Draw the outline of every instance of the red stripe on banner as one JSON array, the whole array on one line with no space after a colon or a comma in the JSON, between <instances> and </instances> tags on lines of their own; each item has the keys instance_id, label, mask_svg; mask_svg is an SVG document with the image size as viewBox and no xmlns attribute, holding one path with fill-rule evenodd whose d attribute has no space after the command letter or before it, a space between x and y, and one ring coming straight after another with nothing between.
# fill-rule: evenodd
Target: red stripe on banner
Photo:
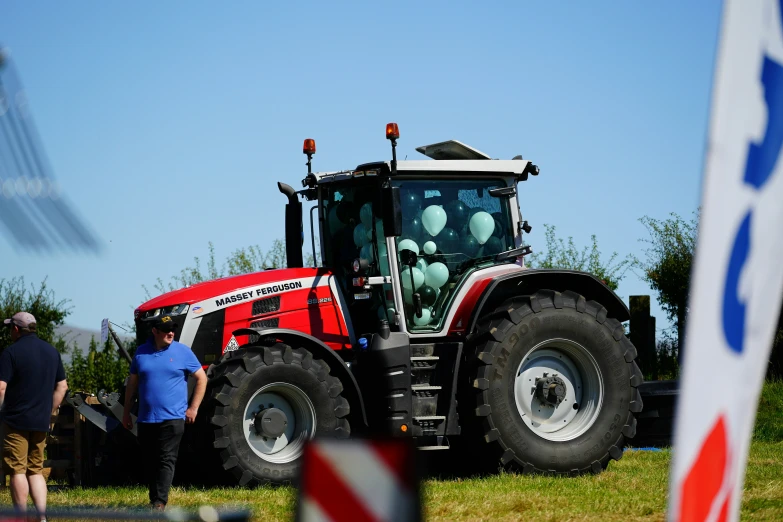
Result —
<instances>
[{"instance_id":1,"label":"red stripe on banner","mask_svg":"<svg viewBox=\"0 0 783 522\"><path fill-rule=\"evenodd\" d=\"M351 489L345 484L340 476L333 470L328 461L320 455L317 444L313 444L310 449L306 473L303 479L302 487L304 495L319 505L322 510L334 521L380 522L367 509Z\"/></svg>"},{"instance_id":2,"label":"red stripe on banner","mask_svg":"<svg viewBox=\"0 0 783 522\"><path fill-rule=\"evenodd\" d=\"M730 502L733 494L730 489L727 494L717 520L717 522L726 522L728 518L728 513Z\"/></svg>"},{"instance_id":3,"label":"red stripe on banner","mask_svg":"<svg viewBox=\"0 0 783 522\"><path fill-rule=\"evenodd\" d=\"M681 491L680 510L680 522L703 522L709 514L712 506L720 492L727 471L728 449L724 416L720 415L716 423L704 441L696 459L686 475ZM722 512L728 508L728 497L723 507Z\"/></svg>"},{"instance_id":4,"label":"red stripe on banner","mask_svg":"<svg viewBox=\"0 0 783 522\"><path fill-rule=\"evenodd\" d=\"M394 475L401 487L411 490L414 488L412 483L414 475L412 468L411 448L401 442L374 442L369 445L390 473Z\"/></svg>"}]
</instances>

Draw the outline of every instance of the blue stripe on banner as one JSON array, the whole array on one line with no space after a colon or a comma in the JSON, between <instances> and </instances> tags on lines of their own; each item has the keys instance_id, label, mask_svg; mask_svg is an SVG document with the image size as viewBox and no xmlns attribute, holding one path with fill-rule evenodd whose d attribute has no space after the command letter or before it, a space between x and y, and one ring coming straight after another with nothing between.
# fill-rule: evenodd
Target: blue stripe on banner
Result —
<instances>
[{"instance_id":1,"label":"blue stripe on banner","mask_svg":"<svg viewBox=\"0 0 783 522\"><path fill-rule=\"evenodd\" d=\"M751 142L749 147L743 181L757 190L761 190L773 173L783 146L783 66L765 55L761 75L761 82L764 87L764 98L767 109L767 121L764 137L760 145ZM746 215L735 236L725 280L722 315L723 330L727 343L731 350L738 354L743 353L744 343L746 306L738 294L741 273L750 253L750 231L753 210L751 209ZM779 0L780 8L781 24L783 28L783 0Z\"/></svg>"},{"instance_id":2,"label":"blue stripe on banner","mask_svg":"<svg viewBox=\"0 0 783 522\"><path fill-rule=\"evenodd\" d=\"M723 315L722 319L724 334L728 345L735 353L742 353L745 328L745 314L746 308L745 303L740 300L738 293L741 272L750 251L750 233L752 212L748 212L736 234L727 271L723 302Z\"/></svg>"},{"instance_id":3,"label":"blue stripe on banner","mask_svg":"<svg viewBox=\"0 0 783 522\"><path fill-rule=\"evenodd\" d=\"M767 182L773 171L783 145L783 102L783 66L765 56L761 78L765 93L764 96L767 107L767 125L762 143L758 145L750 143L744 177L744 181L758 190Z\"/></svg>"}]
</instances>

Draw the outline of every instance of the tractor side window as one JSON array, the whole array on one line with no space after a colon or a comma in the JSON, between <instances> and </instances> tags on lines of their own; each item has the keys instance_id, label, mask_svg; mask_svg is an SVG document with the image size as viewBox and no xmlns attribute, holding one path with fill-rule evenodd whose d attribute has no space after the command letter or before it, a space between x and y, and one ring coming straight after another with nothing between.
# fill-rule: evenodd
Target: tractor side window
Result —
<instances>
[{"instance_id":1,"label":"tractor side window","mask_svg":"<svg viewBox=\"0 0 783 522\"><path fill-rule=\"evenodd\" d=\"M369 299L356 299L352 296L365 293L364 285L354 286L353 262L358 259L367 265L367 269L363 277L390 276L387 251L380 213L376 199L378 192L376 183L357 184L343 186L337 185L332 187L326 186L322 188L326 193L323 199L324 211L324 249L328 265L334 268L337 278L343 286L343 291L348 297L352 320L359 336L366 331L375 331L379 318L393 318L394 312L393 299L389 300L392 285L374 286Z\"/></svg>"},{"instance_id":2,"label":"tractor side window","mask_svg":"<svg viewBox=\"0 0 783 522\"><path fill-rule=\"evenodd\" d=\"M504 181L495 179L475 180L444 180L434 181L430 180L407 180L395 182L400 187L403 216L402 235L397 238L398 253L405 249L413 251L419 256L416 267L401 267L400 277L406 309L405 313L408 329L412 331L437 331L441 329L454 295L467 275L475 267L494 262L495 254L515 248L508 200L492 197L489 193L490 189L505 186ZM418 293L422 301L422 317L417 317L413 309L413 293Z\"/></svg>"}]
</instances>

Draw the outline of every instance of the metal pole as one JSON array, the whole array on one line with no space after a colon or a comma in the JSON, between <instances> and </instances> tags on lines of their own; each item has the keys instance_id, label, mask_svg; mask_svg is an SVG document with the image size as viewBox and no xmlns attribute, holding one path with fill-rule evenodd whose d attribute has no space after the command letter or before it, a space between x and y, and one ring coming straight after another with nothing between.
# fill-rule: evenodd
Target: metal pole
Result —
<instances>
[{"instance_id":1,"label":"metal pole","mask_svg":"<svg viewBox=\"0 0 783 522\"><path fill-rule=\"evenodd\" d=\"M120 340L118 336L111 326L111 324L108 325L109 332L117 346L118 346L119 350L122 355L128 362L130 364L132 363L132 359L129 354Z\"/></svg>"}]
</instances>

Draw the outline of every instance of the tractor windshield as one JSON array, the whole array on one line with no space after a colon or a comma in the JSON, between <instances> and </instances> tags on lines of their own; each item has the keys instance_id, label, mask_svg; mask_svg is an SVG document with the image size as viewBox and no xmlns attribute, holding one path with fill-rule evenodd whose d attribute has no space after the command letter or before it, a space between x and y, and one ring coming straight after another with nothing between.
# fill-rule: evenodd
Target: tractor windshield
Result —
<instances>
[{"instance_id":1,"label":"tractor windshield","mask_svg":"<svg viewBox=\"0 0 783 522\"><path fill-rule=\"evenodd\" d=\"M434 180L430 177L426 180L400 180L394 182L400 189L403 214L403 234L397 240L398 253L405 249L414 251L419 257L417 266L412 268L405 267L399 275L406 307L405 314L409 331L437 331L441 329L454 295L471 268L494 262L496 254L515 248L514 236L508 199L490 196L490 189L507 186L501 179ZM422 317L417 317L413 310L413 292L418 292L423 303Z\"/></svg>"}]
</instances>

